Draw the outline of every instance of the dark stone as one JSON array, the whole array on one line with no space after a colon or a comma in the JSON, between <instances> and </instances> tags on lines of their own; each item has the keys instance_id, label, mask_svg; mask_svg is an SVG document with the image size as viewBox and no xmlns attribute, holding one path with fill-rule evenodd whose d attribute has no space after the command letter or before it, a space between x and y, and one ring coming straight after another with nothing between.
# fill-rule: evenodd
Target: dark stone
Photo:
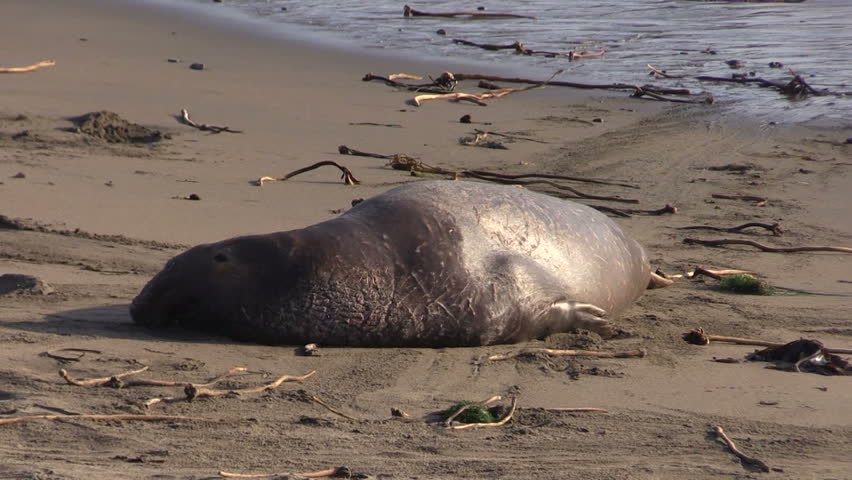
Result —
<instances>
[{"instance_id":1,"label":"dark stone","mask_svg":"<svg viewBox=\"0 0 852 480\"><path fill-rule=\"evenodd\" d=\"M205 65L202 63L192 63L189 67L190 69L197 70L203 70L205 69Z\"/></svg>"},{"instance_id":2,"label":"dark stone","mask_svg":"<svg viewBox=\"0 0 852 480\"><path fill-rule=\"evenodd\" d=\"M5 274L0 276L0 295L4 295L12 293L22 294L43 295L49 295L55 291L52 287L39 279L33 276L21 274Z\"/></svg>"},{"instance_id":3,"label":"dark stone","mask_svg":"<svg viewBox=\"0 0 852 480\"><path fill-rule=\"evenodd\" d=\"M467 124L471 123L471 115L467 114L464 114L459 120L460 123L464 123Z\"/></svg>"},{"instance_id":4,"label":"dark stone","mask_svg":"<svg viewBox=\"0 0 852 480\"><path fill-rule=\"evenodd\" d=\"M604 119L597 117L592 119L592 122L597 123L604 123Z\"/></svg>"},{"instance_id":5,"label":"dark stone","mask_svg":"<svg viewBox=\"0 0 852 480\"><path fill-rule=\"evenodd\" d=\"M443 29L439 29L435 32L439 35L446 35L446 31Z\"/></svg>"}]
</instances>

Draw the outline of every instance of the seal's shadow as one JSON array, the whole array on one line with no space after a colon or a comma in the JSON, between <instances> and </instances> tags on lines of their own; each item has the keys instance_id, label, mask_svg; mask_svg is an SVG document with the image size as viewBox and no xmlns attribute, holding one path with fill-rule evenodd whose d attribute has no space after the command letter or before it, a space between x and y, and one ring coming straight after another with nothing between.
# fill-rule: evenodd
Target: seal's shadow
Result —
<instances>
[{"instance_id":1,"label":"seal's shadow","mask_svg":"<svg viewBox=\"0 0 852 480\"><path fill-rule=\"evenodd\" d=\"M24 321L3 323L3 327L36 333L78 336L91 336L140 340L145 341L162 341L218 344L235 342L225 337L174 327L153 329L134 323L129 314L129 304L117 304L68 310L44 315L40 321Z\"/></svg>"}]
</instances>

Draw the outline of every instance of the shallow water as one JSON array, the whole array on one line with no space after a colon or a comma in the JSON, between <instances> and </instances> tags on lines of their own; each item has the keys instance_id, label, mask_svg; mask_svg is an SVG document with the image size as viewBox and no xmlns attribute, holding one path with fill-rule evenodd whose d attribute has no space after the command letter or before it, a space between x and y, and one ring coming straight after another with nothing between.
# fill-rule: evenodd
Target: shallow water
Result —
<instances>
[{"instance_id":1,"label":"shallow water","mask_svg":"<svg viewBox=\"0 0 852 480\"><path fill-rule=\"evenodd\" d=\"M193 2L207 4L207 8L229 9L285 25L299 24L330 38L371 49L390 49L414 55L454 57L458 59L490 59L517 75L543 77L559 69L565 69L561 81L647 83L712 92L718 101L732 105L734 112L780 122L839 119L849 125L852 115L852 0L809 0L796 4L772 3L717 3L680 0L518 0L512 2L484 0L471 3L441 0L411 5L417 9L431 12L473 10L482 5L489 12L503 12L537 16L533 19L497 19L403 18L401 1L379 0L298 1L294 0L227 0L222 4L214 4L209 0L169 0L175 3ZM788 67L803 75L813 87L848 93L844 96L813 97L795 102L774 91L753 86L719 84L676 79L654 80L648 76L647 63L672 73L721 76L751 72L769 80L786 81L791 78ZM529 57L506 51L493 52L452 44L454 37L480 43L509 44L519 39L530 49L555 51L607 49L606 57L569 62L566 58ZM734 70L724 63L728 60L740 60L745 67ZM769 68L769 62L781 62L785 68ZM446 36L435 33L444 28ZM709 48L718 54L704 53Z\"/></svg>"}]
</instances>

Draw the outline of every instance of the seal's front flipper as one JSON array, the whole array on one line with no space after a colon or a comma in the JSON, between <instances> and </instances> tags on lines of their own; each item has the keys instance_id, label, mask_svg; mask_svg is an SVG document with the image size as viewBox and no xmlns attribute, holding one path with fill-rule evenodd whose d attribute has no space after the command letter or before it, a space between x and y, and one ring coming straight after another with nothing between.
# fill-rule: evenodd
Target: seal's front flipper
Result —
<instances>
[{"instance_id":1,"label":"seal's front flipper","mask_svg":"<svg viewBox=\"0 0 852 480\"><path fill-rule=\"evenodd\" d=\"M592 304L566 300L560 300L553 303L543 315L547 324L552 326L552 333L563 332L574 329L584 329L598 333L602 338L610 338L616 334L616 329L608 321L603 318L607 315L606 311Z\"/></svg>"}]
</instances>

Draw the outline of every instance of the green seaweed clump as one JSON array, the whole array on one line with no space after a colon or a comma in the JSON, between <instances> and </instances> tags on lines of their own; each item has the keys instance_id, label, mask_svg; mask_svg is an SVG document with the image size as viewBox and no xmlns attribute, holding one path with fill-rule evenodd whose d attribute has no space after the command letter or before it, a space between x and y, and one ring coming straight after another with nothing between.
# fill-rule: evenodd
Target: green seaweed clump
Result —
<instances>
[{"instance_id":1,"label":"green seaweed clump","mask_svg":"<svg viewBox=\"0 0 852 480\"><path fill-rule=\"evenodd\" d=\"M493 423L497 421L496 417L490 409L481 403L469 401L460 401L447 410L447 419L463 407L468 407L461 413L453 420L463 423Z\"/></svg>"},{"instance_id":2,"label":"green seaweed clump","mask_svg":"<svg viewBox=\"0 0 852 480\"><path fill-rule=\"evenodd\" d=\"M724 276L720 280L720 288L735 293L751 295L769 295L773 293L773 288L765 282L750 274L736 274Z\"/></svg>"}]
</instances>

